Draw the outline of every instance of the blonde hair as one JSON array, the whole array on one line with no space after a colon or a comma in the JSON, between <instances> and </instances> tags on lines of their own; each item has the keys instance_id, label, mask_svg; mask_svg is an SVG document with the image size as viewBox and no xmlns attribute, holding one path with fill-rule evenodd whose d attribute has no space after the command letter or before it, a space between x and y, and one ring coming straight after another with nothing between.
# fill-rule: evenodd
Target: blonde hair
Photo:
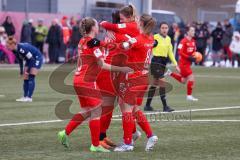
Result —
<instances>
[{"instance_id":1,"label":"blonde hair","mask_svg":"<svg viewBox=\"0 0 240 160\"><path fill-rule=\"evenodd\" d=\"M137 12L136 7L132 4L127 5L129 6L125 6L121 8L119 12L127 18L132 18L133 20L137 20Z\"/></svg>"},{"instance_id":2,"label":"blonde hair","mask_svg":"<svg viewBox=\"0 0 240 160\"><path fill-rule=\"evenodd\" d=\"M85 36L85 35L90 33L92 29L92 27L96 25L96 20L94 18L90 17L85 17L87 18L83 18L80 23L80 30L81 34Z\"/></svg>"},{"instance_id":3,"label":"blonde hair","mask_svg":"<svg viewBox=\"0 0 240 160\"><path fill-rule=\"evenodd\" d=\"M152 33L152 31L156 25L156 19L151 16L147 14L143 14L140 18L140 22L144 23L143 24L143 28L142 26L143 30L143 31L145 34L149 34L148 35Z\"/></svg>"}]
</instances>

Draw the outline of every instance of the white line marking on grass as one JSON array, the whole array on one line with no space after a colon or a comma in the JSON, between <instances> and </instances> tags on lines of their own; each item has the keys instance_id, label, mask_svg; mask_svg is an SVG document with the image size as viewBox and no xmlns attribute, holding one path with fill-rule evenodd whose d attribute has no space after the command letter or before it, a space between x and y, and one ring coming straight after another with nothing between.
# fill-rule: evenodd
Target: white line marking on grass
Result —
<instances>
[{"instance_id":1,"label":"white line marking on grass","mask_svg":"<svg viewBox=\"0 0 240 160\"><path fill-rule=\"evenodd\" d=\"M63 122L63 120L49 120L47 121L40 121L26 122L16 123L0 124L0 127L15 126L29 125L34 124L43 124L52 123ZM231 107L226 107L210 108L200 109L186 110L182 110L171 112L172 113L176 113L191 112L204 111L219 110L236 109L240 109L240 106L233 106ZM240 120L153 120L156 121L173 121L190 122L223 122L240 122ZM162 114L166 114L166 112L153 112L149 113L145 113L145 115ZM121 117L121 115L114 115L113 118L114 121L119 121L123 119L116 119Z\"/></svg>"},{"instance_id":2,"label":"white line marking on grass","mask_svg":"<svg viewBox=\"0 0 240 160\"><path fill-rule=\"evenodd\" d=\"M4 95L0 95L0 98L4 98L6 96Z\"/></svg>"},{"instance_id":3,"label":"white line marking on grass","mask_svg":"<svg viewBox=\"0 0 240 160\"><path fill-rule=\"evenodd\" d=\"M240 106L233 106L231 107L226 107L210 108L198 109L186 110L182 110L170 112L171 113L179 113L192 112L205 111L220 110L235 109L240 109ZM145 115L149 115L162 114L169 114L169 112L149 112L151 113L147 112L149 113L145 113ZM114 115L113 118L117 118L121 117L121 115Z\"/></svg>"},{"instance_id":4,"label":"white line marking on grass","mask_svg":"<svg viewBox=\"0 0 240 160\"><path fill-rule=\"evenodd\" d=\"M200 74L196 74L195 76L197 77L208 78L215 78L224 79L222 78L227 79L240 79L240 76L230 76L216 75L202 74L204 75ZM19 70L19 66L17 65L0 65L2 71L3 70ZM47 65L45 64L41 70L42 71L53 71L61 65Z\"/></svg>"},{"instance_id":5,"label":"white line marking on grass","mask_svg":"<svg viewBox=\"0 0 240 160\"><path fill-rule=\"evenodd\" d=\"M29 122L15 123L4 124L0 124L0 127L9 126L20 126L24 125L37 124L41 124L52 123L61 122L64 120L50 120L48 121L39 121Z\"/></svg>"},{"instance_id":6,"label":"white line marking on grass","mask_svg":"<svg viewBox=\"0 0 240 160\"><path fill-rule=\"evenodd\" d=\"M212 78L225 79L240 79L240 76L224 76L218 75L220 76L214 75L215 76L211 75L195 75L195 77L206 78Z\"/></svg>"},{"instance_id":7,"label":"white line marking on grass","mask_svg":"<svg viewBox=\"0 0 240 160\"><path fill-rule=\"evenodd\" d=\"M149 122L240 122L240 120L210 120L204 119L206 120L203 119L201 120L149 120ZM114 121L120 121L123 119L111 119Z\"/></svg>"}]
</instances>

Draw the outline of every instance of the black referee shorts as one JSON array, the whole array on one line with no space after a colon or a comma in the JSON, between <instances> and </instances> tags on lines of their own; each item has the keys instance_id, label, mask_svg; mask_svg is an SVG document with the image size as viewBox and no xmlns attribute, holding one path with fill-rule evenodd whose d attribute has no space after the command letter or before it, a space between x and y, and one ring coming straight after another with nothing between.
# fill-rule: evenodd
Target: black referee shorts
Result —
<instances>
[{"instance_id":1,"label":"black referee shorts","mask_svg":"<svg viewBox=\"0 0 240 160\"><path fill-rule=\"evenodd\" d=\"M155 79L159 79L164 78L164 74L166 69L167 59L168 58L164 57L154 56L151 61L150 68L151 74Z\"/></svg>"}]
</instances>

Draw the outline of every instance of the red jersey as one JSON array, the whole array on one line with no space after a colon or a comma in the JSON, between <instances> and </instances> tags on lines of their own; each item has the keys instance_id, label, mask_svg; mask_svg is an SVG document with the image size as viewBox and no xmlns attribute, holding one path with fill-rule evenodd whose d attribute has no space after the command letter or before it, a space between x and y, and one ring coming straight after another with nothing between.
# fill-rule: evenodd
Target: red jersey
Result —
<instances>
[{"instance_id":1,"label":"red jersey","mask_svg":"<svg viewBox=\"0 0 240 160\"><path fill-rule=\"evenodd\" d=\"M149 35L141 34L135 38L131 38L130 40L132 45L127 55L128 55L128 66L136 71L139 71L148 70L148 67L150 63L150 59L154 42L154 38L153 35Z\"/></svg>"},{"instance_id":2,"label":"red jersey","mask_svg":"<svg viewBox=\"0 0 240 160\"><path fill-rule=\"evenodd\" d=\"M123 41L127 41L128 39L125 35L117 33L114 33L116 38L113 42L113 40L108 40L104 46L105 51L104 54L104 60L107 64L111 64L117 66L122 66L124 61L126 61L127 58L126 54L126 50L120 47L120 46Z\"/></svg>"},{"instance_id":3,"label":"red jersey","mask_svg":"<svg viewBox=\"0 0 240 160\"><path fill-rule=\"evenodd\" d=\"M128 59L127 64L130 68L134 69L134 73L130 73L125 75L120 76L120 83L118 92L123 101L128 104L132 105L136 105L140 106L142 103L144 95L148 87L148 67L150 63L150 59L154 42L154 38L153 35L149 35L141 34L135 38L130 38L130 40L129 40L132 45L128 53Z\"/></svg>"},{"instance_id":4,"label":"red jersey","mask_svg":"<svg viewBox=\"0 0 240 160\"><path fill-rule=\"evenodd\" d=\"M126 23L116 24L111 23L106 21L104 21L100 23L101 26L107 30L110 30L116 33L123 34L127 34L132 37L135 37L139 35L140 33L140 31L139 31L137 23L134 21Z\"/></svg>"},{"instance_id":5,"label":"red jersey","mask_svg":"<svg viewBox=\"0 0 240 160\"><path fill-rule=\"evenodd\" d=\"M93 38L90 37L85 37L81 39L79 43L79 50L80 62L77 67L77 71L76 71L75 75L78 75L82 77L82 81L83 80L86 82L92 82L96 81L97 76L101 70L101 68L98 64L98 60L101 58L103 58L103 54L99 48L98 47L90 48L87 46L87 42Z\"/></svg>"},{"instance_id":6,"label":"red jersey","mask_svg":"<svg viewBox=\"0 0 240 160\"><path fill-rule=\"evenodd\" d=\"M196 50L196 43L194 39L192 39L190 40L185 37L186 38L182 39L178 47L178 49L180 57L179 61L179 65L187 65L191 66L192 62L189 60L189 56L192 56L193 54Z\"/></svg>"},{"instance_id":7,"label":"red jersey","mask_svg":"<svg viewBox=\"0 0 240 160\"><path fill-rule=\"evenodd\" d=\"M106 21L104 21L100 23L101 26L107 30L113 31L115 36L115 40L110 42L110 44L107 52L105 61L110 64L117 65L119 65L120 62L123 61L123 56L126 52L120 48L119 47L116 43L120 43L124 41L126 41L129 39L125 36L128 35L131 37L137 37L140 33L137 23L134 21L126 23L116 24L111 23ZM112 42L112 46L111 44ZM122 58L120 58L121 56ZM119 54L121 55L118 55Z\"/></svg>"}]
</instances>

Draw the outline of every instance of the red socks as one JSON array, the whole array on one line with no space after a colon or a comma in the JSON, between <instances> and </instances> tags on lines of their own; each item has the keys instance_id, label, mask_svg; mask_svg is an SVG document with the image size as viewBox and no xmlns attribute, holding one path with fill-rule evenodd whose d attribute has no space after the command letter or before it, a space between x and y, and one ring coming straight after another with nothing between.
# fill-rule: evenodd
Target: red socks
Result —
<instances>
[{"instance_id":1,"label":"red socks","mask_svg":"<svg viewBox=\"0 0 240 160\"><path fill-rule=\"evenodd\" d=\"M78 114L75 114L71 120L67 125L65 129L66 134L69 135L70 135L73 130L82 123L85 119L82 115L81 113L76 113Z\"/></svg>"},{"instance_id":2,"label":"red socks","mask_svg":"<svg viewBox=\"0 0 240 160\"><path fill-rule=\"evenodd\" d=\"M135 116L138 124L145 133L146 134L148 138L152 136L153 135L152 130L148 121L146 117L142 111L140 110L136 112L135 111Z\"/></svg>"},{"instance_id":3,"label":"red socks","mask_svg":"<svg viewBox=\"0 0 240 160\"><path fill-rule=\"evenodd\" d=\"M193 85L194 85L194 81L188 81L187 84L187 95L192 95ZM182 76L176 73L171 73L171 75L169 75L178 81L182 83Z\"/></svg>"},{"instance_id":4,"label":"red socks","mask_svg":"<svg viewBox=\"0 0 240 160\"><path fill-rule=\"evenodd\" d=\"M100 126L100 132L102 133L106 133L106 132L110 125L112 116L112 112L108 113L106 115L102 115L100 119L101 125L100 123L101 128Z\"/></svg>"},{"instance_id":5,"label":"red socks","mask_svg":"<svg viewBox=\"0 0 240 160\"><path fill-rule=\"evenodd\" d=\"M99 146L99 142L100 128L100 120L98 119L94 119L96 120L90 120L89 122L89 126L91 134L91 137L92 145L97 146Z\"/></svg>"},{"instance_id":6,"label":"red socks","mask_svg":"<svg viewBox=\"0 0 240 160\"><path fill-rule=\"evenodd\" d=\"M193 85L194 85L194 81L188 81L187 84L187 95L192 95Z\"/></svg>"},{"instance_id":7,"label":"red socks","mask_svg":"<svg viewBox=\"0 0 240 160\"><path fill-rule=\"evenodd\" d=\"M182 76L179 74L175 73L171 73L170 77L171 76L172 77L181 83L182 83Z\"/></svg>"},{"instance_id":8,"label":"red socks","mask_svg":"<svg viewBox=\"0 0 240 160\"><path fill-rule=\"evenodd\" d=\"M124 132L123 140L124 138L124 143L129 145L130 144L132 143L132 135L134 126L134 122L132 114L132 112L125 112L124 114L123 112L122 119L122 124Z\"/></svg>"}]
</instances>

